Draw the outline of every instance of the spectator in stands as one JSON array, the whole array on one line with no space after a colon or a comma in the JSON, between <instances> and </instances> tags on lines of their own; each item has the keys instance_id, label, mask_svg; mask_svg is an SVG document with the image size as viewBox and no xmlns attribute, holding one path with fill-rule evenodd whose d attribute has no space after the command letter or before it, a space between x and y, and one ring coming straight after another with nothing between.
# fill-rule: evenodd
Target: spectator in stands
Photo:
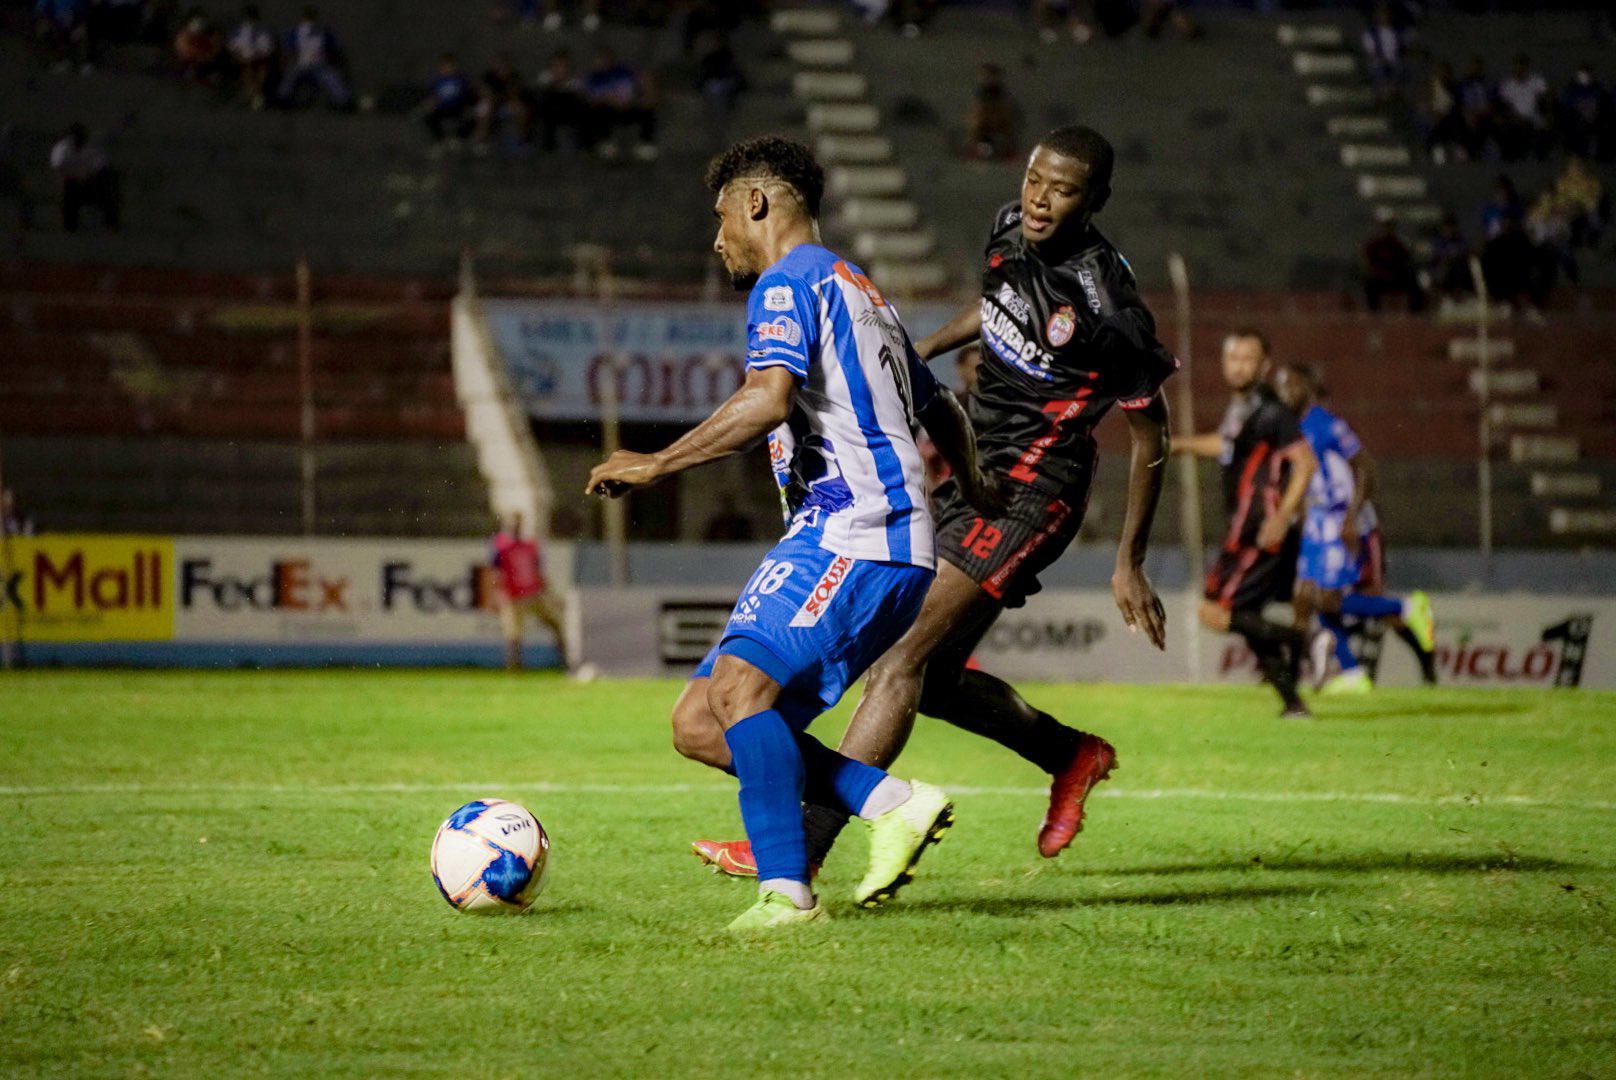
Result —
<instances>
[{"instance_id":1,"label":"spectator in stands","mask_svg":"<svg viewBox=\"0 0 1616 1080\"><path fill-rule=\"evenodd\" d=\"M1551 289L1562 273L1572 285L1580 284L1580 268L1572 251L1571 232L1573 208L1553 187L1541 193L1528 211L1525 222L1526 236L1536 250L1544 280L1543 290Z\"/></svg>"},{"instance_id":2,"label":"spectator in stands","mask_svg":"<svg viewBox=\"0 0 1616 1080\"><path fill-rule=\"evenodd\" d=\"M454 53L445 52L439 56L437 75L429 88L421 107L424 120L435 146L441 147L447 142L458 143L471 134L473 126L472 110L475 96L471 83L461 69Z\"/></svg>"},{"instance_id":3,"label":"spectator in stands","mask_svg":"<svg viewBox=\"0 0 1616 1080\"><path fill-rule=\"evenodd\" d=\"M1063 29L1076 44L1087 44L1093 39L1095 32L1094 25L1095 21L1093 0L1033 0L1033 18L1041 39L1046 44L1056 44Z\"/></svg>"},{"instance_id":4,"label":"spectator in stands","mask_svg":"<svg viewBox=\"0 0 1616 1080\"><path fill-rule=\"evenodd\" d=\"M1439 296L1462 296L1474 291L1469 266L1470 246L1462 231L1457 215L1450 210L1444 212L1430 242L1425 275L1425 284L1428 290Z\"/></svg>"},{"instance_id":5,"label":"spectator in stands","mask_svg":"<svg viewBox=\"0 0 1616 1080\"><path fill-rule=\"evenodd\" d=\"M1181 0L1142 0L1140 7L1140 19L1146 38L1158 39L1169 26L1185 39L1195 39L1204 35L1202 28L1192 20L1184 10Z\"/></svg>"},{"instance_id":6,"label":"spectator in stands","mask_svg":"<svg viewBox=\"0 0 1616 1080\"><path fill-rule=\"evenodd\" d=\"M1395 19L1390 3L1383 1L1375 4L1369 22L1362 36L1362 43L1371 79L1379 96L1384 99L1400 91L1406 68L1404 32Z\"/></svg>"},{"instance_id":7,"label":"spectator in stands","mask_svg":"<svg viewBox=\"0 0 1616 1080\"><path fill-rule=\"evenodd\" d=\"M499 139L508 150L516 151L528 147L533 141L538 109L537 101L532 91L521 77L507 54L496 54L482 77L477 108L477 128L474 136L478 145L489 145Z\"/></svg>"},{"instance_id":8,"label":"spectator in stands","mask_svg":"<svg viewBox=\"0 0 1616 1080\"><path fill-rule=\"evenodd\" d=\"M13 490L8 487L0 490L0 536L31 536L35 534L35 523L20 506Z\"/></svg>"},{"instance_id":9,"label":"spectator in stands","mask_svg":"<svg viewBox=\"0 0 1616 1080\"><path fill-rule=\"evenodd\" d=\"M1601 160L1608 159L1616 147L1611 145L1612 107L1610 96L1595 76L1590 65L1583 63L1562 91L1560 102L1560 123L1566 148L1573 154Z\"/></svg>"},{"instance_id":10,"label":"spectator in stands","mask_svg":"<svg viewBox=\"0 0 1616 1080\"><path fill-rule=\"evenodd\" d=\"M1484 239L1489 241L1501 234L1512 223L1519 225L1524 217L1524 204L1509 175L1500 174L1495 182L1492 198L1482 207L1481 218Z\"/></svg>"},{"instance_id":11,"label":"spectator in stands","mask_svg":"<svg viewBox=\"0 0 1616 1080\"><path fill-rule=\"evenodd\" d=\"M1020 153L1020 110L1005 88L1003 71L997 64L983 63L978 67L976 91L965 117L966 141L964 157L977 160L1000 161L1014 159Z\"/></svg>"},{"instance_id":12,"label":"spectator in stands","mask_svg":"<svg viewBox=\"0 0 1616 1080\"><path fill-rule=\"evenodd\" d=\"M1530 320L1539 321L1548 290L1548 280L1545 274L1541 255L1525 231L1520 216L1511 216L1503 219L1500 231L1487 240L1480 255L1489 296L1509 303L1521 309Z\"/></svg>"},{"instance_id":13,"label":"spectator in stands","mask_svg":"<svg viewBox=\"0 0 1616 1080\"><path fill-rule=\"evenodd\" d=\"M78 231L83 209L89 207L98 211L105 226L114 231L120 227L121 211L118 177L106 153L90 136L83 123L73 123L52 149L49 163L61 182L63 228L70 232Z\"/></svg>"},{"instance_id":14,"label":"spectator in stands","mask_svg":"<svg viewBox=\"0 0 1616 1080\"><path fill-rule=\"evenodd\" d=\"M597 51L594 65L585 80L590 113L590 145L601 158L609 160L618 156L616 133L620 128L631 128L638 139L632 153L640 161L654 161L658 155L655 143L657 120L648 78L638 69L617 59L611 49L603 47Z\"/></svg>"},{"instance_id":15,"label":"spectator in stands","mask_svg":"<svg viewBox=\"0 0 1616 1080\"><path fill-rule=\"evenodd\" d=\"M321 22L317 8L309 6L304 8L301 21L289 32L284 50L288 65L280 87L280 97L287 106L296 107L304 87L310 84L324 93L333 108L346 109L351 105L351 96L344 73L341 47L332 31Z\"/></svg>"},{"instance_id":16,"label":"spectator in stands","mask_svg":"<svg viewBox=\"0 0 1616 1080\"><path fill-rule=\"evenodd\" d=\"M537 107L541 146L547 153L557 150L557 133L570 128L575 145L587 149L590 141L589 109L584 81L575 69L569 51L562 49L553 53L546 68L538 79Z\"/></svg>"},{"instance_id":17,"label":"spectator in stands","mask_svg":"<svg viewBox=\"0 0 1616 1080\"><path fill-rule=\"evenodd\" d=\"M1548 148L1548 124L1547 103L1549 88L1547 80L1532 68L1528 56L1523 53L1516 56L1510 76L1500 83L1497 94L1499 100L1497 140L1503 157L1507 160L1519 160L1531 153L1543 158Z\"/></svg>"},{"instance_id":18,"label":"spectator in stands","mask_svg":"<svg viewBox=\"0 0 1616 1080\"><path fill-rule=\"evenodd\" d=\"M89 0L35 0L35 24L36 34L54 70L69 71L76 67L85 74L93 71L93 41L89 19Z\"/></svg>"},{"instance_id":19,"label":"spectator in stands","mask_svg":"<svg viewBox=\"0 0 1616 1080\"><path fill-rule=\"evenodd\" d=\"M745 88L746 80L740 68L727 34L714 30L703 35L696 45L696 88L717 114L724 116L731 112L738 97Z\"/></svg>"},{"instance_id":20,"label":"spectator in stands","mask_svg":"<svg viewBox=\"0 0 1616 1080\"><path fill-rule=\"evenodd\" d=\"M1411 313L1424 310L1426 298L1417 276L1415 262L1411 251L1399 235L1396 217L1391 213L1381 213L1376 231L1364 245L1362 258L1366 301L1370 311L1379 311L1385 298L1397 295L1405 296Z\"/></svg>"},{"instance_id":21,"label":"spectator in stands","mask_svg":"<svg viewBox=\"0 0 1616 1080\"><path fill-rule=\"evenodd\" d=\"M242 88L254 110L264 109L267 101L267 92L277 52L277 42L274 34L262 21L259 9L256 5L247 5L243 10L242 19L228 39L227 48L240 76Z\"/></svg>"},{"instance_id":22,"label":"spectator in stands","mask_svg":"<svg viewBox=\"0 0 1616 1080\"><path fill-rule=\"evenodd\" d=\"M1456 85L1460 124L1460 141L1469 160L1479 159L1493 136L1494 120L1494 105L1492 87L1483 59L1473 55L1464 77Z\"/></svg>"},{"instance_id":23,"label":"spectator in stands","mask_svg":"<svg viewBox=\"0 0 1616 1080\"><path fill-rule=\"evenodd\" d=\"M223 74L224 51L222 34L199 8L193 8L188 13L173 42L173 55L182 78L209 86L217 86Z\"/></svg>"},{"instance_id":24,"label":"spectator in stands","mask_svg":"<svg viewBox=\"0 0 1616 1080\"><path fill-rule=\"evenodd\" d=\"M1440 60L1434 67L1426 96L1420 107L1421 121L1426 131L1426 148L1433 162L1439 165L1445 164L1452 156L1464 160L1468 155L1466 128L1459 108L1458 85L1450 63Z\"/></svg>"},{"instance_id":25,"label":"spectator in stands","mask_svg":"<svg viewBox=\"0 0 1616 1080\"><path fill-rule=\"evenodd\" d=\"M539 11L543 9L542 26L546 32L556 32L562 29L566 22L561 0L521 0L519 11L524 21L531 22L538 16ZM601 0L579 0L575 7L581 14L579 24L586 33L595 33L601 26Z\"/></svg>"},{"instance_id":26,"label":"spectator in stands","mask_svg":"<svg viewBox=\"0 0 1616 1080\"><path fill-rule=\"evenodd\" d=\"M1574 248L1597 246L1609 216L1609 203L1601 182L1583 157L1572 155L1552 188L1555 199L1564 209L1567 216L1570 246Z\"/></svg>"}]
</instances>

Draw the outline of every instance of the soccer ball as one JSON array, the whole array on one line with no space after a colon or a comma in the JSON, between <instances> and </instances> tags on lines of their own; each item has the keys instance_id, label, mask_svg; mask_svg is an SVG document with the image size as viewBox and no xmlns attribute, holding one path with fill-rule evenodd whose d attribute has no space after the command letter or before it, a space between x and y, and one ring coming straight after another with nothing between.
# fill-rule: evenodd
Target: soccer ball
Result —
<instances>
[{"instance_id":1,"label":"soccer ball","mask_svg":"<svg viewBox=\"0 0 1616 1080\"><path fill-rule=\"evenodd\" d=\"M432 844L431 863L434 880L445 900L459 911L484 914L519 913L530 906L545 886L550 840L541 824L529 810L514 802L492 798L473 801L458 808L440 827Z\"/></svg>"}]
</instances>

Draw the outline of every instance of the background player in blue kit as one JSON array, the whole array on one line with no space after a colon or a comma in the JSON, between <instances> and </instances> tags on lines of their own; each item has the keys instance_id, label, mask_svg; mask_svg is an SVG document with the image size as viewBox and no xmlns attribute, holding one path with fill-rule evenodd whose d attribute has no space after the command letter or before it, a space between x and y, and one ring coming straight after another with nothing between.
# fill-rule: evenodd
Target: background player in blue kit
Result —
<instances>
[{"instance_id":1,"label":"background player in blue kit","mask_svg":"<svg viewBox=\"0 0 1616 1080\"><path fill-rule=\"evenodd\" d=\"M1306 628L1315 612L1328 635L1341 673L1321 686L1325 694L1364 693L1372 689L1372 680L1350 648L1349 633L1341 617L1394 619L1405 626L1425 656L1430 655L1435 627L1427 594L1416 589L1406 599L1354 592L1361 576L1361 539L1358 533L1368 489L1368 459L1356 434L1346 422L1317 402L1324 390L1318 372L1304 364L1287 364L1278 369L1274 387L1282 402L1300 417L1300 427L1319 464L1310 484L1297 571L1294 603L1299 627ZM1315 651L1315 673L1322 679L1328 656Z\"/></svg>"},{"instance_id":2,"label":"background player in blue kit","mask_svg":"<svg viewBox=\"0 0 1616 1080\"><path fill-rule=\"evenodd\" d=\"M803 730L914 622L937 563L915 425L922 422L972 498L990 509L995 501L977 462L971 429L959 404L920 361L890 304L859 269L818 244L817 218L824 174L806 147L786 139L764 137L736 144L707 170L720 228L714 245L738 289L749 288L747 376L741 388L698 427L655 455L620 451L590 473L587 491L614 496L691 467L738 452L768 433L770 458L788 514L788 531L749 580L716 648L698 669L675 709L708 712L720 725L724 747L707 758L739 778L741 814L757 860L760 900L730 925L737 932L814 920L825 911L810 888L801 806L804 795L837 803L872 827L870 870L854 894L859 903L876 903L909 877L923 849L950 825L953 811L945 793L928 784L906 782L824 747Z\"/></svg>"}]
</instances>

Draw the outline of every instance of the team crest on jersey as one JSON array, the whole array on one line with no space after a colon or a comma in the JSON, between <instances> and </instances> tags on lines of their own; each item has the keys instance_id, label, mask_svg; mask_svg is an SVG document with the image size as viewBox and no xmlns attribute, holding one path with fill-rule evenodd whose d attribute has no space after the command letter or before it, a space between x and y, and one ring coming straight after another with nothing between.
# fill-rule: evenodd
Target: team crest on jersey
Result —
<instances>
[{"instance_id":1,"label":"team crest on jersey","mask_svg":"<svg viewBox=\"0 0 1616 1080\"><path fill-rule=\"evenodd\" d=\"M1100 313L1102 305L1096 282L1093 273L1087 269L1081 269L1078 275L1086 296L1087 301L1092 311L1096 314Z\"/></svg>"},{"instance_id":2,"label":"team crest on jersey","mask_svg":"<svg viewBox=\"0 0 1616 1080\"><path fill-rule=\"evenodd\" d=\"M1076 327L1076 318L1074 310L1069 306L1063 306L1050 316L1046 329L1046 337L1052 346L1061 347L1068 343L1074 335Z\"/></svg>"},{"instance_id":3,"label":"team crest on jersey","mask_svg":"<svg viewBox=\"0 0 1616 1080\"><path fill-rule=\"evenodd\" d=\"M802 338L801 328L797 322L789 317L783 315L770 322L757 324L756 331L758 338L767 341L778 341L790 346L798 346Z\"/></svg>"},{"instance_id":4,"label":"team crest on jersey","mask_svg":"<svg viewBox=\"0 0 1616 1080\"><path fill-rule=\"evenodd\" d=\"M846 555L838 555L826 570L791 620L789 626L795 628L813 627L818 623L846 579L854 560Z\"/></svg>"},{"instance_id":5,"label":"team crest on jersey","mask_svg":"<svg viewBox=\"0 0 1616 1080\"><path fill-rule=\"evenodd\" d=\"M775 286L765 289L763 301L763 306L766 310L783 312L792 310L794 304L792 292L789 286Z\"/></svg>"}]
</instances>

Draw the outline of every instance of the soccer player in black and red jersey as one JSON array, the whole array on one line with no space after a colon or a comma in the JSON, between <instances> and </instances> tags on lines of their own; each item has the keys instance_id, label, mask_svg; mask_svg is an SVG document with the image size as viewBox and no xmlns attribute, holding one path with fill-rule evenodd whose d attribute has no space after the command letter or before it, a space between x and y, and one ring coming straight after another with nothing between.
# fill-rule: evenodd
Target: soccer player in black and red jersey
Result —
<instances>
[{"instance_id":1,"label":"soccer player in black and red jersey","mask_svg":"<svg viewBox=\"0 0 1616 1080\"><path fill-rule=\"evenodd\" d=\"M871 764L893 761L909 735L917 711L997 741L1053 776L1050 805L1037 839L1041 854L1052 858L1067 846L1081 827L1086 796L1115 764L1116 752L1103 738L1068 727L1024 700L1009 684L966 663L999 614L1039 590L1038 574L1063 554L1080 529L1096 467L1095 426L1114 404L1128 416L1132 443L1127 503L1112 589L1125 622L1159 649L1165 646L1165 613L1143 565L1168 449L1166 407L1159 388L1178 362L1156 339L1154 318L1140 299L1127 261L1091 223L1109 196L1114 154L1106 139L1087 127L1067 127L1046 134L1030 156L1019 200L996 211L983 259L981 298L915 347L928 360L981 340L982 358L969 408L983 468L999 482L1006 508L991 519L970 506L950 479L933 494L940 568L914 626L872 668L861 701L839 747L842 753ZM805 805L810 860L821 862L847 818L841 810ZM750 855L741 845L698 840L696 852L722 872L746 874Z\"/></svg>"},{"instance_id":2,"label":"soccer player in black and red jersey","mask_svg":"<svg viewBox=\"0 0 1616 1080\"><path fill-rule=\"evenodd\" d=\"M1293 623L1276 623L1263 616L1267 603L1288 599L1298 558L1295 529L1305 508L1306 494L1318 461L1304 438L1296 415L1282 402L1268 381L1271 353L1266 336L1254 329L1241 329L1225 338L1221 369L1232 396L1218 432L1175 440L1173 451L1218 459L1222 466L1223 488L1230 523L1217 560L1208 576L1199 614L1201 624L1217 632L1241 634L1253 651L1264 674L1283 700L1282 716L1300 718L1312 715L1297 694L1297 672L1306 637Z\"/></svg>"}]
</instances>

